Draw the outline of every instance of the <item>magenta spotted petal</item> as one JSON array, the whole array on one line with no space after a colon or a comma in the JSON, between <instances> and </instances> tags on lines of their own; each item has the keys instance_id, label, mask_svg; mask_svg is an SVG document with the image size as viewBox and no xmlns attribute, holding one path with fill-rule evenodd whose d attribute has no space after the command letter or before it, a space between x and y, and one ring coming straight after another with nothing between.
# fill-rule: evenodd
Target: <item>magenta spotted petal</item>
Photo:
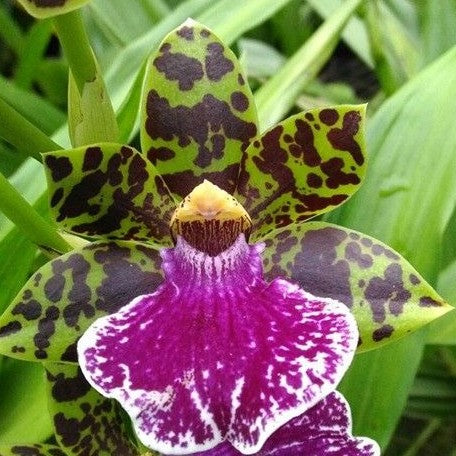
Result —
<instances>
[{"instance_id":1,"label":"magenta spotted petal","mask_svg":"<svg viewBox=\"0 0 456 456\"><path fill-rule=\"evenodd\" d=\"M284 279L276 279L269 284L263 280L260 254L263 245L249 246L241 234L231 247L214 257L196 250L179 237L176 247L162 252L165 281L155 293L139 297L116 313L97 320L82 337L78 347L81 366L89 382L105 396L116 398L131 416L140 440L149 447L166 454L189 454L210 449L226 439L243 454L256 453L274 431L291 419L303 413L334 390L351 361L357 344L358 334L354 319L345 305L333 300L314 297Z\"/></svg>"},{"instance_id":2,"label":"magenta spotted petal","mask_svg":"<svg viewBox=\"0 0 456 456\"><path fill-rule=\"evenodd\" d=\"M304 414L293 419L276 431L266 442L256 456L380 456L380 448L376 442L366 437L353 437L351 433L351 414L348 404L342 394L333 391ZM193 456L238 456L242 455L229 444L225 442L213 449L203 453L198 453Z\"/></svg>"}]
</instances>

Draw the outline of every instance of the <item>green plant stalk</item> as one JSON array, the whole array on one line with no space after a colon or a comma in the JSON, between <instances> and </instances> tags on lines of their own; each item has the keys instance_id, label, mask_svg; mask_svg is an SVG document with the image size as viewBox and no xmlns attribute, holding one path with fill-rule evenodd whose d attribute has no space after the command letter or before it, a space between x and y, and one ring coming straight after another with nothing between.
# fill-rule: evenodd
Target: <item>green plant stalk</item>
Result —
<instances>
[{"instance_id":1,"label":"green plant stalk","mask_svg":"<svg viewBox=\"0 0 456 456\"><path fill-rule=\"evenodd\" d=\"M64 240L54 227L45 221L23 197L17 191L5 177L0 172L0 210L18 227L28 236L30 240L41 248L49 255L51 252L64 253L73 249L70 244Z\"/></svg>"},{"instance_id":2,"label":"green plant stalk","mask_svg":"<svg viewBox=\"0 0 456 456\"><path fill-rule=\"evenodd\" d=\"M20 114L0 97L0 136L12 145L23 152L41 162L40 152L43 152L61 149L62 148Z\"/></svg>"},{"instance_id":3,"label":"green plant stalk","mask_svg":"<svg viewBox=\"0 0 456 456\"><path fill-rule=\"evenodd\" d=\"M83 24L80 12L77 10L66 14L54 17L54 23L58 36L79 91L81 94L85 84L95 80L97 73L97 65Z\"/></svg>"},{"instance_id":4,"label":"green plant stalk","mask_svg":"<svg viewBox=\"0 0 456 456\"><path fill-rule=\"evenodd\" d=\"M338 42L340 34L347 22L363 0L347 0L323 24L301 48L293 55L276 75L268 81L256 92L255 97L259 118L260 127L263 131L283 118L283 117L293 105L297 97L307 83L311 81L327 61Z\"/></svg>"}]
</instances>

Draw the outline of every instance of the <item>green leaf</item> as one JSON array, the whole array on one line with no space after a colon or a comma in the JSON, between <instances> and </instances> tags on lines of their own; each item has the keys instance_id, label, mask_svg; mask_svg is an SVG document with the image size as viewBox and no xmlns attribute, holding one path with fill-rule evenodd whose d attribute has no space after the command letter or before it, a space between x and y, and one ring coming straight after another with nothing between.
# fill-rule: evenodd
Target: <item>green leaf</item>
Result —
<instances>
[{"instance_id":1,"label":"green leaf","mask_svg":"<svg viewBox=\"0 0 456 456\"><path fill-rule=\"evenodd\" d=\"M0 175L0 210L24 232L30 240L52 256L56 253L62 253L70 250L70 246L57 232L54 226L49 223L39 214L35 210L28 202L1 173Z\"/></svg>"},{"instance_id":2,"label":"green leaf","mask_svg":"<svg viewBox=\"0 0 456 456\"><path fill-rule=\"evenodd\" d=\"M24 39L22 30L17 21L17 18L12 16L9 12L7 6L9 6L5 3L0 6L0 37L5 45L9 47L16 55L20 55L23 49L23 41Z\"/></svg>"},{"instance_id":3,"label":"green leaf","mask_svg":"<svg viewBox=\"0 0 456 456\"><path fill-rule=\"evenodd\" d=\"M286 276L296 281L307 291L317 296L333 298L346 304L356 318L360 334L360 342L357 350L361 352L374 349L403 337L442 315L452 309L417 272L409 263L392 249L375 239L358 232L322 222L308 222L310 223L293 224L275 231L265 238L266 248L263 255L265 276L270 279L279 276Z\"/></svg>"},{"instance_id":4,"label":"green leaf","mask_svg":"<svg viewBox=\"0 0 456 456\"><path fill-rule=\"evenodd\" d=\"M20 231L16 226L0 241L0 257L2 261L0 265L0 283L2 283L2 292L0 296L0 315L20 289L21 286L27 278L32 263L35 257L37 249L35 245L30 242Z\"/></svg>"},{"instance_id":5,"label":"green leaf","mask_svg":"<svg viewBox=\"0 0 456 456\"><path fill-rule=\"evenodd\" d=\"M0 456L67 456L57 445L38 444L12 445L4 445L0 444Z\"/></svg>"},{"instance_id":6,"label":"green leaf","mask_svg":"<svg viewBox=\"0 0 456 456\"><path fill-rule=\"evenodd\" d=\"M238 46L240 50L242 63L249 78L254 78L259 80L266 79L274 75L284 65L286 58L270 45L262 41L249 38L243 38L238 41Z\"/></svg>"},{"instance_id":7,"label":"green leaf","mask_svg":"<svg viewBox=\"0 0 456 456\"><path fill-rule=\"evenodd\" d=\"M283 118L293 105L304 86L312 80L328 60L337 44L344 26L362 2L362 0L348 0L343 3L318 29L287 62L278 73L260 88L255 94L255 99L259 115L260 131L265 130Z\"/></svg>"},{"instance_id":8,"label":"green leaf","mask_svg":"<svg viewBox=\"0 0 456 456\"><path fill-rule=\"evenodd\" d=\"M244 0L219 0L200 14L197 19L200 23L213 30L222 41L226 44L231 43L239 36L261 24L292 0L277 0L273 1L267 0L250 0L247 2Z\"/></svg>"},{"instance_id":9,"label":"green leaf","mask_svg":"<svg viewBox=\"0 0 456 456\"><path fill-rule=\"evenodd\" d=\"M119 128L119 138L122 143L129 143L133 138L136 132L139 128L139 123L141 99L141 95L145 73L146 71L147 61L144 61L130 90L122 105L119 109L117 115L117 120Z\"/></svg>"},{"instance_id":10,"label":"green leaf","mask_svg":"<svg viewBox=\"0 0 456 456\"><path fill-rule=\"evenodd\" d=\"M44 60L42 60L37 70L36 78L36 83L40 91L47 100L56 106L66 106L68 92L67 88L68 82L68 70L66 62L63 59L59 60L51 58ZM65 122L67 117L63 115Z\"/></svg>"},{"instance_id":11,"label":"green leaf","mask_svg":"<svg viewBox=\"0 0 456 456\"><path fill-rule=\"evenodd\" d=\"M110 100L107 94L104 82L98 70L94 81L85 83L81 95L74 79L70 71L69 77L68 98L68 120L69 132L72 145L75 147L102 142L116 142L119 138L119 130L113 108Z\"/></svg>"},{"instance_id":12,"label":"green leaf","mask_svg":"<svg viewBox=\"0 0 456 456\"><path fill-rule=\"evenodd\" d=\"M329 220L369 234L392 246L417 268L431 284L437 278L442 236L454 209L456 198L456 130L454 126L454 100L456 96L456 49L453 49L409 82L384 104L371 120L367 137L370 154L369 177L358 193ZM381 446L385 447L396 425L403 408L419 362L425 337L424 331L371 353L362 354L363 358L356 358L341 384L341 390L351 404L354 420L354 435L369 435L380 442Z\"/></svg>"},{"instance_id":13,"label":"green leaf","mask_svg":"<svg viewBox=\"0 0 456 456\"><path fill-rule=\"evenodd\" d=\"M4 142L0 140L0 172L8 179L23 163L27 157L25 154L17 150L15 150Z\"/></svg>"},{"instance_id":14,"label":"green leaf","mask_svg":"<svg viewBox=\"0 0 456 456\"><path fill-rule=\"evenodd\" d=\"M366 3L366 23L368 27L372 52L376 66L376 72L383 89L386 94L390 94L395 91L416 73L419 67L419 49L418 44L410 34L407 28L389 9L384 3L376 1Z\"/></svg>"},{"instance_id":15,"label":"green leaf","mask_svg":"<svg viewBox=\"0 0 456 456\"><path fill-rule=\"evenodd\" d=\"M246 149L243 159L236 196L252 218L254 224L251 240L255 241L273 230L287 225L295 221L302 221L331 210L349 198L358 188L364 176L366 165L364 135L365 106L346 105L335 108L316 109L290 117L264 133Z\"/></svg>"},{"instance_id":16,"label":"green leaf","mask_svg":"<svg viewBox=\"0 0 456 456\"><path fill-rule=\"evenodd\" d=\"M38 201L46 202L46 204L39 205L40 213L42 216L46 211L48 206L47 204L47 195L41 194L46 183L45 177L42 171L42 164L35 160L27 159L16 171L16 172L9 176L9 181L21 194L30 204L34 205L35 209L38 209L37 204ZM0 212L0 237L2 238L6 235L8 230L15 225Z\"/></svg>"},{"instance_id":17,"label":"green leaf","mask_svg":"<svg viewBox=\"0 0 456 456\"><path fill-rule=\"evenodd\" d=\"M451 312L451 313L434 322L431 324L427 343L431 344L446 345L456 345L456 312ZM456 289L455 285L456 277L456 260L440 273L437 284L437 288L442 296L449 302L456 304Z\"/></svg>"},{"instance_id":18,"label":"green leaf","mask_svg":"<svg viewBox=\"0 0 456 456\"><path fill-rule=\"evenodd\" d=\"M49 191L51 211L58 223L64 230L77 234L104 238L137 239L171 245L172 241L169 232L169 222L176 205L163 181L152 164L138 152L127 146L109 143L103 143L71 150L52 152L43 155Z\"/></svg>"},{"instance_id":19,"label":"green leaf","mask_svg":"<svg viewBox=\"0 0 456 456\"><path fill-rule=\"evenodd\" d=\"M265 40L274 43L285 55L289 56L296 52L302 44L310 37L317 27L319 20L308 1L304 2L300 0L291 0L285 7L280 9L271 19L271 25L268 35L265 36Z\"/></svg>"},{"instance_id":20,"label":"green leaf","mask_svg":"<svg viewBox=\"0 0 456 456\"><path fill-rule=\"evenodd\" d=\"M374 64L365 25L361 19L355 15L351 17L341 34L342 39L350 48L368 67L372 68ZM323 19L329 18L343 2L343 0L307 0L307 1Z\"/></svg>"},{"instance_id":21,"label":"green leaf","mask_svg":"<svg viewBox=\"0 0 456 456\"><path fill-rule=\"evenodd\" d=\"M421 35L422 41L421 56L424 63L429 63L456 44L456 38L454 32L456 25L456 3L452 0L441 0L438 2L431 0L421 0L415 3L419 14Z\"/></svg>"},{"instance_id":22,"label":"green leaf","mask_svg":"<svg viewBox=\"0 0 456 456\"><path fill-rule=\"evenodd\" d=\"M53 434L52 425L47 412L46 393L46 387L43 366L37 363L31 363L5 358L2 362L0 376L0 407L1 411L0 438L0 455L3 455L2 446L8 444L30 444L48 439Z\"/></svg>"},{"instance_id":23,"label":"green leaf","mask_svg":"<svg viewBox=\"0 0 456 456\"><path fill-rule=\"evenodd\" d=\"M28 281L0 319L0 353L29 361L40 361L44 360L76 362L76 341L93 321L102 316L116 311L139 295L152 293L161 281L160 258L158 251L152 247L132 242L96 242L71 252L51 261L39 269Z\"/></svg>"},{"instance_id":24,"label":"green leaf","mask_svg":"<svg viewBox=\"0 0 456 456\"><path fill-rule=\"evenodd\" d=\"M422 355L422 342L424 331L420 330L414 334L379 349L357 355L351 365L338 388L350 403L353 423L353 435L366 435L376 440L384 451L403 411Z\"/></svg>"},{"instance_id":25,"label":"green leaf","mask_svg":"<svg viewBox=\"0 0 456 456\"><path fill-rule=\"evenodd\" d=\"M211 31L201 24L188 20L165 38L156 54L151 57L146 73L141 118L141 147L158 170L174 195L182 199L206 178L231 193L239 171L241 152L257 134L257 116L252 94L235 56Z\"/></svg>"},{"instance_id":26,"label":"green leaf","mask_svg":"<svg viewBox=\"0 0 456 456\"><path fill-rule=\"evenodd\" d=\"M46 363L48 386L48 404L55 430L55 434L58 442L67 455L78 455L87 454L101 456L131 456L140 454L128 437L128 430L124 423L120 406L116 401L103 397L88 384L78 366L58 363Z\"/></svg>"},{"instance_id":27,"label":"green leaf","mask_svg":"<svg viewBox=\"0 0 456 456\"><path fill-rule=\"evenodd\" d=\"M108 2L104 0L91 0L89 7L92 18L104 28L112 35L116 37L118 42L125 45L131 42L149 31L156 21L162 19L170 11L163 0L146 0L138 1L112 0Z\"/></svg>"},{"instance_id":28,"label":"green leaf","mask_svg":"<svg viewBox=\"0 0 456 456\"><path fill-rule=\"evenodd\" d=\"M46 100L38 96L34 93L19 88L9 81L0 76L0 90L1 96L4 100L44 133L50 135L58 128L64 124L65 120L65 115Z\"/></svg>"},{"instance_id":29,"label":"green leaf","mask_svg":"<svg viewBox=\"0 0 456 456\"><path fill-rule=\"evenodd\" d=\"M18 62L14 77L16 85L24 89L31 89L39 66L43 58L52 35L52 22L49 20L45 20L34 23L25 37L23 45L23 51Z\"/></svg>"},{"instance_id":30,"label":"green leaf","mask_svg":"<svg viewBox=\"0 0 456 456\"><path fill-rule=\"evenodd\" d=\"M59 0L50 2L49 0L18 0L19 2L29 14L37 18L41 19L55 16L67 13L76 9L82 6L90 0Z\"/></svg>"}]
</instances>

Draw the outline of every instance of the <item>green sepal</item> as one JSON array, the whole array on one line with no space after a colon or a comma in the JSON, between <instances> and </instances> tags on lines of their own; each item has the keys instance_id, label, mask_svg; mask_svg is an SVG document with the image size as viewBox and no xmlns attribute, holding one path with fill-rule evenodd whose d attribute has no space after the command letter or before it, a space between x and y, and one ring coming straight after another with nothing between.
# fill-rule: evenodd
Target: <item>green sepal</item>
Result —
<instances>
[{"instance_id":1,"label":"green sepal","mask_svg":"<svg viewBox=\"0 0 456 456\"><path fill-rule=\"evenodd\" d=\"M77 362L76 342L91 323L101 316L115 312L138 296L154 292L162 280L160 251L137 242L123 242L96 242L66 254L45 264L32 276L0 318L0 353L17 358L32 361L54 361Z\"/></svg>"},{"instance_id":2,"label":"green sepal","mask_svg":"<svg viewBox=\"0 0 456 456\"><path fill-rule=\"evenodd\" d=\"M65 452L57 446L53 445L43 444L38 443L36 444L26 444L22 445L18 444L14 445L0 445L0 456L67 456Z\"/></svg>"},{"instance_id":3,"label":"green sepal","mask_svg":"<svg viewBox=\"0 0 456 456\"><path fill-rule=\"evenodd\" d=\"M59 363L45 363L48 383L48 406L54 426L56 439L67 455L128 456L140 455L138 450L129 437L129 428L118 403L112 399L105 398L89 385L78 366Z\"/></svg>"},{"instance_id":4,"label":"green sepal","mask_svg":"<svg viewBox=\"0 0 456 456\"><path fill-rule=\"evenodd\" d=\"M79 8L90 1L88 0L54 0L52 3L48 0L17 0L29 14L37 18L42 19L59 15L64 14Z\"/></svg>"},{"instance_id":5,"label":"green sepal","mask_svg":"<svg viewBox=\"0 0 456 456\"><path fill-rule=\"evenodd\" d=\"M233 52L227 47L206 27L190 19L165 37L156 54L152 56L147 66L141 112L141 140L142 150L155 165L173 194L181 199L191 192L196 185L207 179L230 193L234 192L242 151L257 134L257 116L255 103L246 78Z\"/></svg>"},{"instance_id":6,"label":"green sepal","mask_svg":"<svg viewBox=\"0 0 456 456\"><path fill-rule=\"evenodd\" d=\"M331 108L316 109L292 116L265 132L247 148L242 161L237 190L235 196L246 209L254 221L252 242L275 229L283 227L295 221L303 221L331 210L344 202L357 191L364 177L366 169L365 141L364 137L365 105L344 105Z\"/></svg>"},{"instance_id":7,"label":"green sepal","mask_svg":"<svg viewBox=\"0 0 456 456\"><path fill-rule=\"evenodd\" d=\"M357 321L360 334L359 352L377 348L400 338L416 330L452 309L403 257L382 242L361 233L335 225L322 222L295 223L275 231L263 239L267 245L263 255L265 277L270 280L278 276L283 276L295 281L306 291L318 296L332 298L344 303L350 308Z\"/></svg>"},{"instance_id":8,"label":"green sepal","mask_svg":"<svg viewBox=\"0 0 456 456\"><path fill-rule=\"evenodd\" d=\"M172 245L169 229L169 223L176 204L154 166L138 152L131 147L110 143L102 143L70 150L59 151L43 154L49 193L51 212L62 229L75 234L95 237L118 239L133 239L159 243L163 245Z\"/></svg>"},{"instance_id":9,"label":"green sepal","mask_svg":"<svg viewBox=\"0 0 456 456\"><path fill-rule=\"evenodd\" d=\"M103 142L117 142L119 139L119 129L117 123L115 114L102 77L99 71L97 71L95 80L84 84L81 95L70 70L69 76L68 95L68 125L71 142L74 147Z\"/></svg>"}]
</instances>

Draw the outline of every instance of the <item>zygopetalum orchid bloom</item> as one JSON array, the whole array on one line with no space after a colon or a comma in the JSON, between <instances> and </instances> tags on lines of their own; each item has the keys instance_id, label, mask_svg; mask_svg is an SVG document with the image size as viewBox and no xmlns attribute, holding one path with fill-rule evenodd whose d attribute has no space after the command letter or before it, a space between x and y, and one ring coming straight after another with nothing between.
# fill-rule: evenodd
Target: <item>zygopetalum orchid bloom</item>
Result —
<instances>
[{"instance_id":1,"label":"zygopetalum orchid bloom","mask_svg":"<svg viewBox=\"0 0 456 456\"><path fill-rule=\"evenodd\" d=\"M176 246L162 251L165 280L155 293L139 297L114 314L98 319L80 339L78 348L81 367L90 384L103 395L117 399L133 420L138 437L147 446L166 454L187 454L207 450L227 439L242 454L256 453L273 432L292 418L302 414L334 390L351 361L359 338L355 320L345 305L331 299L314 297L281 277L267 284L262 275L262 244L250 245L245 240L251 226L250 217L233 197L206 180L194 189L176 210L170 223Z\"/></svg>"},{"instance_id":2,"label":"zygopetalum orchid bloom","mask_svg":"<svg viewBox=\"0 0 456 456\"><path fill-rule=\"evenodd\" d=\"M128 146L104 143L44 154L52 213L62 230L88 238L91 242L48 263L32 276L0 320L0 352L26 360L76 363L79 338L79 361L90 383L104 395L116 398L130 414L140 438L150 447L172 455L208 450L232 453L291 454L286 445L294 445L299 454L378 454L375 443L350 437L349 413L334 390L351 360L357 344L360 351L380 346L405 335L451 309L399 254L375 239L358 232L322 222L302 222L326 212L348 199L361 184L366 164L363 130L364 106L317 109L293 116L259 135L254 100L234 54L207 28L189 21L168 35L149 63L144 88L141 125L142 154Z\"/></svg>"}]
</instances>

